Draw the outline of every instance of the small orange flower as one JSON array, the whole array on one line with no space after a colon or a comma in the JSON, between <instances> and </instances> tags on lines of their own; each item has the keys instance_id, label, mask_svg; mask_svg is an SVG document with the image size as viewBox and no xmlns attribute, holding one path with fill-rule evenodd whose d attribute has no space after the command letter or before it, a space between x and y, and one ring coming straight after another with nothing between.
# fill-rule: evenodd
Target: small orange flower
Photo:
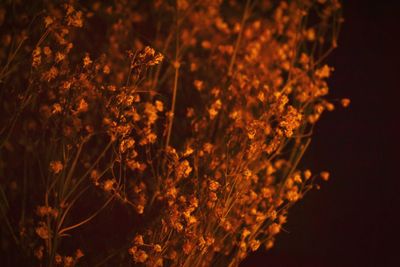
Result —
<instances>
[{"instance_id":1,"label":"small orange flower","mask_svg":"<svg viewBox=\"0 0 400 267\"><path fill-rule=\"evenodd\" d=\"M213 181L213 180L209 182L209 190L214 191L216 191L220 186L220 185L217 181Z\"/></svg>"},{"instance_id":2,"label":"small orange flower","mask_svg":"<svg viewBox=\"0 0 400 267\"><path fill-rule=\"evenodd\" d=\"M347 107L350 105L350 99L346 98L343 98L341 101L342 106L346 108Z\"/></svg>"},{"instance_id":3,"label":"small orange flower","mask_svg":"<svg viewBox=\"0 0 400 267\"><path fill-rule=\"evenodd\" d=\"M50 233L47 227L43 224L40 225L42 226L37 227L35 230L36 234L41 238L45 240L49 239L50 237Z\"/></svg>"},{"instance_id":4,"label":"small orange flower","mask_svg":"<svg viewBox=\"0 0 400 267\"><path fill-rule=\"evenodd\" d=\"M86 67L88 67L91 63L92 65L92 60L90 58L88 54L87 53L83 60L83 66Z\"/></svg>"},{"instance_id":5,"label":"small orange flower","mask_svg":"<svg viewBox=\"0 0 400 267\"><path fill-rule=\"evenodd\" d=\"M62 165L61 161L54 161L50 162L50 170L55 174L56 174L60 173L63 169L63 163Z\"/></svg>"},{"instance_id":6,"label":"small orange flower","mask_svg":"<svg viewBox=\"0 0 400 267\"><path fill-rule=\"evenodd\" d=\"M84 255L84 253L79 249L77 249L75 253L75 257L77 260L83 257Z\"/></svg>"},{"instance_id":7,"label":"small orange flower","mask_svg":"<svg viewBox=\"0 0 400 267\"><path fill-rule=\"evenodd\" d=\"M143 236L141 235L137 235L135 236L133 241L135 245L139 246L144 244Z\"/></svg>"},{"instance_id":8,"label":"small orange flower","mask_svg":"<svg viewBox=\"0 0 400 267\"><path fill-rule=\"evenodd\" d=\"M52 24L53 24L54 21L52 17L48 16L46 16L44 20L45 26L47 28Z\"/></svg>"},{"instance_id":9,"label":"small orange flower","mask_svg":"<svg viewBox=\"0 0 400 267\"><path fill-rule=\"evenodd\" d=\"M251 250L254 251L258 250L258 249L260 245L261 244L259 240L254 240L254 239L250 241L249 245Z\"/></svg>"},{"instance_id":10,"label":"small orange flower","mask_svg":"<svg viewBox=\"0 0 400 267\"><path fill-rule=\"evenodd\" d=\"M280 225L276 223L272 223L268 228L269 232L271 235L275 235L279 233L281 229L281 226Z\"/></svg>"},{"instance_id":11,"label":"small orange flower","mask_svg":"<svg viewBox=\"0 0 400 267\"><path fill-rule=\"evenodd\" d=\"M326 171L324 171L320 173L321 178L325 181L328 181L330 177L330 173Z\"/></svg>"}]
</instances>

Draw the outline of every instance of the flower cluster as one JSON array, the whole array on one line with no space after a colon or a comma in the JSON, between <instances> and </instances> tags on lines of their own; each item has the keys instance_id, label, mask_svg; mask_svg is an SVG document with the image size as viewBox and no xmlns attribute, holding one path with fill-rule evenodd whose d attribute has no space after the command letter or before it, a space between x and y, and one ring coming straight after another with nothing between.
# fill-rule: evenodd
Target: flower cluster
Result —
<instances>
[{"instance_id":1,"label":"flower cluster","mask_svg":"<svg viewBox=\"0 0 400 267\"><path fill-rule=\"evenodd\" d=\"M42 266L74 266L143 264L149 266L237 266L250 253L262 247L270 249L286 221L289 208L314 186L316 175L297 166L309 143L313 127L325 110L332 111L336 106L327 100L328 88L327 80L334 70L322 61L337 44L338 29L341 24L340 4L337 0L317 1L222 1L218 0L194 1L91 1L85 2L67 1L64 5L42 0L38 6L26 11L22 4L1 4L0 9L0 27L14 29L17 34L2 30L0 38L5 46L0 49L1 116L0 121L0 187L4 201L0 203L7 229L5 245L10 251L16 246ZM119 215L125 218L116 231L121 236L108 243L107 229L120 223ZM321 172L321 180L329 180L329 172ZM11 8L17 9L19 16L5 11ZM351 102L344 98L341 103L345 108ZM104 229L94 234L87 229ZM11 206L7 203L20 203L24 204Z\"/></svg>"}]
</instances>

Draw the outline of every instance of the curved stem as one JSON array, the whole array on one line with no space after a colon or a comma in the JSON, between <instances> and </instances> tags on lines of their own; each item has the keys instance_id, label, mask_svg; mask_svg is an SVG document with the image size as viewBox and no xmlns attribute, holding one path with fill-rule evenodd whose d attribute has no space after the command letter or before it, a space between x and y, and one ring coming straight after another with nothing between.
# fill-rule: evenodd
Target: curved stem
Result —
<instances>
[{"instance_id":1,"label":"curved stem","mask_svg":"<svg viewBox=\"0 0 400 267\"><path fill-rule=\"evenodd\" d=\"M62 229L58 232L58 236L59 234L60 236L67 231L71 230L80 226L90 221L91 220L96 216L110 203L113 198L113 196L111 196L105 203L103 206L90 216L86 219L80 222L68 227L66 227Z\"/></svg>"},{"instance_id":2,"label":"curved stem","mask_svg":"<svg viewBox=\"0 0 400 267\"><path fill-rule=\"evenodd\" d=\"M175 56L175 60L174 64L175 72L174 79L173 94L171 107L170 114L170 121L169 121L167 134L165 148L169 146L172 128L173 124L175 108L177 91L178 87L179 71L178 52L179 54L179 35L178 14L178 8L176 8L176 37Z\"/></svg>"}]
</instances>

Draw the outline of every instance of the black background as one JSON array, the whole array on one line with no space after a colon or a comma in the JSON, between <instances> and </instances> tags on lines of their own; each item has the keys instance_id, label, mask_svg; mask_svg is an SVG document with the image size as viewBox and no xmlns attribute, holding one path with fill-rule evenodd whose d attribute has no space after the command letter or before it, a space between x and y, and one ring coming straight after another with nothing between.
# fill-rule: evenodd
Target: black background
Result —
<instances>
[{"instance_id":1,"label":"black background","mask_svg":"<svg viewBox=\"0 0 400 267\"><path fill-rule=\"evenodd\" d=\"M331 170L331 179L326 183L321 183L321 191L313 190L289 212L288 222L284 227L286 231L278 236L276 246L266 253L262 248L242 263L241 267L256 266L400 266L400 239L396 238L399 226L395 221L399 209L400 149L399 143L400 101L400 1L392 1L349 0L343 2L345 22L339 38L339 46L330 56L327 63L335 68L330 84L331 88L330 95L331 99L350 98L352 102L348 109L338 108L333 112L324 114L317 126L311 146L307 152L302 164L316 171Z\"/></svg>"}]
</instances>

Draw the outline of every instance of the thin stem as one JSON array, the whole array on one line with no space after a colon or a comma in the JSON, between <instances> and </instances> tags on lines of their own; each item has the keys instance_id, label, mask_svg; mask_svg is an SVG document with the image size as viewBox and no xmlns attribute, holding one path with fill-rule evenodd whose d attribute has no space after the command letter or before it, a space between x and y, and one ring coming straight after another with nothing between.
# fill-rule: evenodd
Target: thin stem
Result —
<instances>
[{"instance_id":1,"label":"thin stem","mask_svg":"<svg viewBox=\"0 0 400 267\"><path fill-rule=\"evenodd\" d=\"M175 56L175 60L173 64L174 64L175 72L174 79L173 94L171 107L170 114L170 122L169 122L167 134L165 148L169 146L172 128L173 124L175 108L177 91L178 89L179 69L178 55L179 51L179 35L178 14L178 8L176 8L176 37Z\"/></svg>"},{"instance_id":2,"label":"thin stem","mask_svg":"<svg viewBox=\"0 0 400 267\"><path fill-rule=\"evenodd\" d=\"M283 176L283 180L281 182L279 190L279 196L281 194L287 179L292 175L303 156L309 145L311 141L311 138L308 138L303 145L301 145L297 151L296 149L293 151L299 152L299 153L295 159L292 159L292 157L291 156L290 162L294 162L293 163L291 167L287 173ZM293 153L292 156L294 157L295 153Z\"/></svg>"},{"instance_id":3,"label":"thin stem","mask_svg":"<svg viewBox=\"0 0 400 267\"><path fill-rule=\"evenodd\" d=\"M78 187L90 173L95 167L101 159L106 153L110 147L114 142L112 138L110 141L104 149L96 160L88 169L83 175L80 179L77 180L77 181L70 190L68 194L65 196L63 200L67 201L67 200L75 191Z\"/></svg>"},{"instance_id":4,"label":"thin stem","mask_svg":"<svg viewBox=\"0 0 400 267\"><path fill-rule=\"evenodd\" d=\"M80 145L74 159L70 168L63 186L61 197L62 198L64 197L65 191L68 187L71 180L77 164L84 145L88 140L90 137L89 138L83 141Z\"/></svg>"},{"instance_id":5,"label":"thin stem","mask_svg":"<svg viewBox=\"0 0 400 267\"><path fill-rule=\"evenodd\" d=\"M7 211L9 208L9 206L6 195L0 183L0 197L1 195L0 202L0 218L4 219L4 221L9 231L9 232L13 239L16 244L18 245L19 243L17 236L16 236L12 227L9 219L7 215Z\"/></svg>"},{"instance_id":6,"label":"thin stem","mask_svg":"<svg viewBox=\"0 0 400 267\"><path fill-rule=\"evenodd\" d=\"M62 229L58 232L58 236L59 234L60 236L64 233L68 231L78 227L88 222L98 215L106 206L110 203L114 196L111 196L105 203L103 206L90 216L86 219L78 223L68 227L66 227Z\"/></svg>"},{"instance_id":7,"label":"thin stem","mask_svg":"<svg viewBox=\"0 0 400 267\"><path fill-rule=\"evenodd\" d=\"M247 20L249 11L250 4L250 0L247 0L241 23L240 30L237 38L236 41L233 54L232 56L228 70L228 76L232 76L233 67L235 62L238 49L242 38L244 26Z\"/></svg>"}]
</instances>

